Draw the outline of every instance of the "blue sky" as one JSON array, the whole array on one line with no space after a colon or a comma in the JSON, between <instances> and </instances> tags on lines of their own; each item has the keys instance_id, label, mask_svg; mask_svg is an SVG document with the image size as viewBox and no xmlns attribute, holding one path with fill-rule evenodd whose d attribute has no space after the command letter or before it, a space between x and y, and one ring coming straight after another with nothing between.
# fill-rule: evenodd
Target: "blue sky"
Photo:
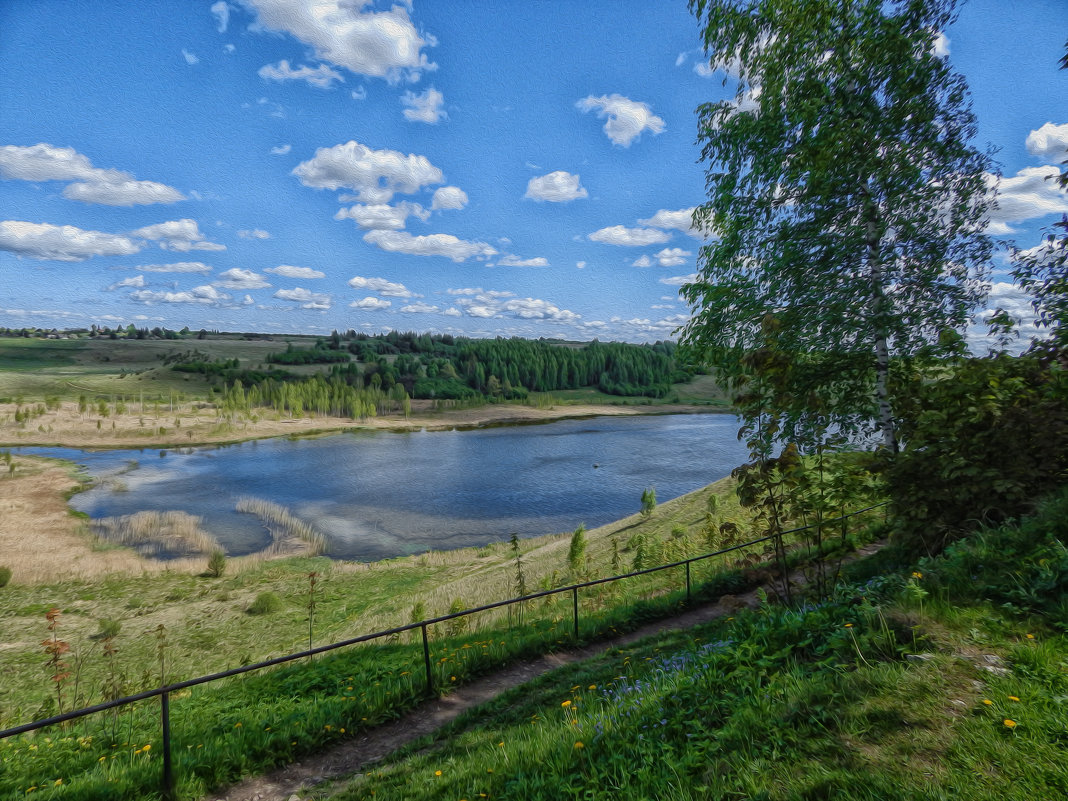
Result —
<instances>
[{"instance_id":1,"label":"blue sky","mask_svg":"<svg viewBox=\"0 0 1068 801\"><path fill-rule=\"evenodd\" d=\"M684 3L665 0L502 2L467 0L414 0L410 5L358 0L214 0L145 3L141 0L3 0L0 17L0 325L76 327L127 325L302 333L399 330L639 341L665 339L688 318L677 288L695 269L700 239L688 229L689 210L705 198L694 109L729 92L700 56L697 24ZM990 229L1029 248L1068 207L1068 199L1044 179L1068 153L1068 71L1056 70L1068 33L1066 0L970 0L946 35L950 61L969 81L979 125L978 147L996 146L1004 196ZM1027 302L996 274L991 302L1024 313Z\"/></svg>"}]
</instances>

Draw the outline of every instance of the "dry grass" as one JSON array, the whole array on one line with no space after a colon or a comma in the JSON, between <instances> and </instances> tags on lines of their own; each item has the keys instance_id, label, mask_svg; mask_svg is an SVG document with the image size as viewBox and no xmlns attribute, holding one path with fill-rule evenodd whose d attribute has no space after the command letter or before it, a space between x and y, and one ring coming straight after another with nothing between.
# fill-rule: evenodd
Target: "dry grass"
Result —
<instances>
[{"instance_id":1,"label":"dry grass","mask_svg":"<svg viewBox=\"0 0 1068 801\"><path fill-rule=\"evenodd\" d=\"M151 511L145 510L133 514L92 520L90 528L96 536L107 543L133 547L141 556L164 557L207 555L221 547L216 538L201 528L201 518L181 511Z\"/></svg>"},{"instance_id":2,"label":"dry grass","mask_svg":"<svg viewBox=\"0 0 1068 801\"><path fill-rule=\"evenodd\" d=\"M309 524L296 517L284 506L262 499L244 495L236 502L236 511L256 515L272 535L272 543L261 553L268 558L293 555L319 555L325 550L326 537Z\"/></svg>"}]
</instances>

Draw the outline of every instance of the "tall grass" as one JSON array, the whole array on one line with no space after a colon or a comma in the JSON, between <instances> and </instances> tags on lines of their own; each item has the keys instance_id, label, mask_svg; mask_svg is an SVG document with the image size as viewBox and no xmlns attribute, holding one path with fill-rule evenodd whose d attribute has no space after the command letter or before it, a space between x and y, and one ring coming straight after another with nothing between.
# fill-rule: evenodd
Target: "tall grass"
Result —
<instances>
[{"instance_id":1,"label":"tall grass","mask_svg":"<svg viewBox=\"0 0 1068 801\"><path fill-rule=\"evenodd\" d=\"M261 520L272 536L272 543L264 552L264 556L270 557L299 554L306 555L319 555L325 550L326 542L325 536L308 523L296 517L284 506L262 499L251 496L243 496L237 500L235 508L239 512L253 514Z\"/></svg>"},{"instance_id":2,"label":"tall grass","mask_svg":"<svg viewBox=\"0 0 1068 801\"><path fill-rule=\"evenodd\" d=\"M91 531L105 543L133 547L141 556L162 557L188 556L196 554L208 554L220 548L218 540L201 528L201 518L181 511L153 511L145 510L128 515L95 519L90 522Z\"/></svg>"}]
</instances>

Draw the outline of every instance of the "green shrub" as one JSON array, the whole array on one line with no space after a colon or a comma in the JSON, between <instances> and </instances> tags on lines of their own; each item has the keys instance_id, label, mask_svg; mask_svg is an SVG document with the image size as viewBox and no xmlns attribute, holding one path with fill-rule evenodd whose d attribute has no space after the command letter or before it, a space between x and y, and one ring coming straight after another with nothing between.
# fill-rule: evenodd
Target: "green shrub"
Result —
<instances>
[{"instance_id":1,"label":"green shrub","mask_svg":"<svg viewBox=\"0 0 1068 801\"><path fill-rule=\"evenodd\" d=\"M3 565L0 569L0 588L4 587L9 583L12 574L11 569Z\"/></svg>"},{"instance_id":2,"label":"green shrub","mask_svg":"<svg viewBox=\"0 0 1068 801\"><path fill-rule=\"evenodd\" d=\"M248 614L257 615L264 615L273 613L282 609L283 603L279 596L273 592L267 591L259 594L247 610Z\"/></svg>"},{"instance_id":3,"label":"green shrub","mask_svg":"<svg viewBox=\"0 0 1068 801\"><path fill-rule=\"evenodd\" d=\"M226 563L226 558L225 553L221 550L213 550L209 557L207 567L207 572L209 576L217 578L222 576L225 571Z\"/></svg>"},{"instance_id":4,"label":"green shrub","mask_svg":"<svg viewBox=\"0 0 1068 801\"><path fill-rule=\"evenodd\" d=\"M120 621L109 619L100 619L98 622L99 628L97 637L101 639L112 638L118 635L122 626Z\"/></svg>"}]
</instances>

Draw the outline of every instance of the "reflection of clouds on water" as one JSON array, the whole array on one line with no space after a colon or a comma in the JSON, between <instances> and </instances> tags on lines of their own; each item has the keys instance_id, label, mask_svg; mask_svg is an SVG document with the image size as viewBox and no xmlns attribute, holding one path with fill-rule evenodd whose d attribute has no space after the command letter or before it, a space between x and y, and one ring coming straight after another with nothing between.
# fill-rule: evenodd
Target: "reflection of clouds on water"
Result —
<instances>
[{"instance_id":1,"label":"reflection of clouds on water","mask_svg":"<svg viewBox=\"0 0 1068 801\"><path fill-rule=\"evenodd\" d=\"M123 483L130 489L142 489L156 483L176 481L180 478L185 478L185 474L180 470L149 467L141 467L131 471L123 473L122 478Z\"/></svg>"}]
</instances>

